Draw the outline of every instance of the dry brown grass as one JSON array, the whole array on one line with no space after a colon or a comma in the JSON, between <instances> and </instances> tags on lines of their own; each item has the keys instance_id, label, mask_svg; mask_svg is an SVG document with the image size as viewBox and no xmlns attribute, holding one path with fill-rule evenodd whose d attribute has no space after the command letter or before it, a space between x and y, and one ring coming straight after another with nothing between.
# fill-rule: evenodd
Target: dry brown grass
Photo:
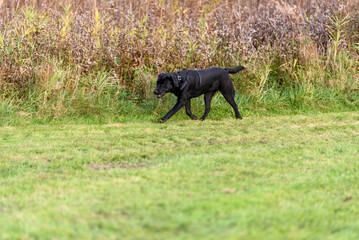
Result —
<instances>
[{"instance_id":1,"label":"dry brown grass","mask_svg":"<svg viewBox=\"0 0 359 240\"><path fill-rule=\"evenodd\" d=\"M358 91L359 15L359 2L352 0L343 4L338 0L319 1L301 0L282 1L272 0L251 0L181 1L85 0L0 0L0 63L0 86L2 98L29 99L29 91L34 91L33 95L41 107L51 100L57 103L52 108L64 109L64 103L107 93L115 97L125 92L135 99L149 99L155 75L163 71L175 71L183 67L192 68L204 68L212 66L233 66L244 63L249 69L240 82L236 81L236 86L240 91L259 96L272 87L305 86L308 91L315 87L337 88L346 91Z\"/></svg>"}]
</instances>

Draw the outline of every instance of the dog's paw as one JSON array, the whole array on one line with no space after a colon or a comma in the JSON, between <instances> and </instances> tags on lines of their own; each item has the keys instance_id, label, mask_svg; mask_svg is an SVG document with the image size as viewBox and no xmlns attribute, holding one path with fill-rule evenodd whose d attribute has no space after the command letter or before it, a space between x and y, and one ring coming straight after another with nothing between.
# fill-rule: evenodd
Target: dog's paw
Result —
<instances>
[{"instance_id":1,"label":"dog's paw","mask_svg":"<svg viewBox=\"0 0 359 240\"><path fill-rule=\"evenodd\" d=\"M166 121L161 118L158 118L157 121L159 123L165 123Z\"/></svg>"},{"instance_id":2,"label":"dog's paw","mask_svg":"<svg viewBox=\"0 0 359 240\"><path fill-rule=\"evenodd\" d=\"M198 117L194 116L190 117L194 120L199 120Z\"/></svg>"}]
</instances>

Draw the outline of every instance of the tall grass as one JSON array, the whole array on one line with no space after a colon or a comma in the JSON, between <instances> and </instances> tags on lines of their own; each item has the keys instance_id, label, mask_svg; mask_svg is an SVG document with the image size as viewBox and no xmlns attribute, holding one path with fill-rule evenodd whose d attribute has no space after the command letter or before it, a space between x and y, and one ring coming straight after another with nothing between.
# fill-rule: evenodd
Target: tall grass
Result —
<instances>
[{"instance_id":1,"label":"tall grass","mask_svg":"<svg viewBox=\"0 0 359 240\"><path fill-rule=\"evenodd\" d=\"M340 1L278 1L274 0L242 1L219 0L215 1L169 1L159 0L135 1L127 0L99 1L67 0L54 2L49 0L18 1L2 0L0 4L0 99L18 108L44 116L57 117L76 114L100 114L104 111L116 112L127 102L153 105L156 101L151 94L157 73L165 71L176 71L184 67L197 69L215 66L231 67L241 64L247 66L247 72L234 76L235 86L241 95L246 95L256 106L265 104L266 99L286 95L289 102L295 101L307 104L320 100L318 93L330 92L330 96L336 96L350 105L358 105L359 75L359 5L357 1L348 1L344 4Z\"/></svg>"}]
</instances>

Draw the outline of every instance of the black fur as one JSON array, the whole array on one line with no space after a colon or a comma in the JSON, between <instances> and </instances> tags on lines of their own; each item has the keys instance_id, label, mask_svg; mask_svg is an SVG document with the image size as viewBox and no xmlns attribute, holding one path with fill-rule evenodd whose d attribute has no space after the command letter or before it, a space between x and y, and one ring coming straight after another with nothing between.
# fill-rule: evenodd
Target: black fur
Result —
<instances>
[{"instance_id":1,"label":"black fur","mask_svg":"<svg viewBox=\"0 0 359 240\"><path fill-rule=\"evenodd\" d=\"M242 66L231 68L211 68L200 70L190 70L184 69L175 73L161 73L158 77L154 93L159 98L163 97L168 91L174 94L178 97L177 102L173 108L163 117L158 120L161 122L165 122L185 105L187 115L194 119L198 118L190 111L190 99L204 94L205 110L201 120L205 120L210 110L210 102L215 93L219 90L234 110L236 117L242 119L242 118L238 110L238 107L234 100L235 92L233 84L228 74L234 74L246 68Z\"/></svg>"}]
</instances>

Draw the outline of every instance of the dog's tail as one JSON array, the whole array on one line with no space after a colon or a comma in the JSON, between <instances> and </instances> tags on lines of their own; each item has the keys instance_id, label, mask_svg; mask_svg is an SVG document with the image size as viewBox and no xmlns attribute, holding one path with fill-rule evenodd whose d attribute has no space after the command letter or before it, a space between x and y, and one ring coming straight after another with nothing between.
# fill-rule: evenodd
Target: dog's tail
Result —
<instances>
[{"instance_id":1,"label":"dog's tail","mask_svg":"<svg viewBox=\"0 0 359 240\"><path fill-rule=\"evenodd\" d=\"M230 74L234 74L240 71L245 69L245 67L243 66L236 66L238 67L230 68L224 68L224 70L225 70Z\"/></svg>"}]
</instances>

